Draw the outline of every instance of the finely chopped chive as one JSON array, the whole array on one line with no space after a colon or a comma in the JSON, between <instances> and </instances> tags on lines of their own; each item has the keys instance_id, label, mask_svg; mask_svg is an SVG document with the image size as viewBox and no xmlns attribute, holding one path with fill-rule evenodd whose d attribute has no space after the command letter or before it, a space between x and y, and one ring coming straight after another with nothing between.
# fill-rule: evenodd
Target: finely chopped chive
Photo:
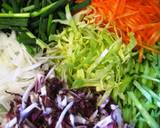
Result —
<instances>
[{"instance_id":1,"label":"finely chopped chive","mask_svg":"<svg viewBox=\"0 0 160 128\"><path fill-rule=\"evenodd\" d=\"M0 18L29 18L30 17L30 13L0 13Z\"/></svg>"},{"instance_id":2,"label":"finely chopped chive","mask_svg":"<svg viewBox=\"0 0 160 128\"><path fill-rule=\"evenodd\" d=\"M68 0L60 0L58 1L57 1L47 6L42 8L41 10L31 13L31 17L35 17L40 15L44 15L45 16L52 12L60 6L68 2Z\"/></svg>"},{"instance_id":3,"label":"finely chopped chive","mask_svg":"<svg viewBox=\"0 0 160 128\"><path fill-rule=\"evenodd\" d=\"M21 9L21 12L26 12L31 11L35 9L35 5L32 5L25 7Z\"/></svg>"},{"instance_id":4,"label":"finely chopped chive","mask_svg":"<svg viewBox=\"0 0 160 128\"><path fill-rule=\"evenodd\" d=\"M36 17L42 15L49 15L47 14L53 11L59 7L60 6L64 4L65 2L66 4L68 0L60 0L58 1L57 1L45 7L44 7L38 11L36 11L29 13L0 13L0 17L1 17L5 18L3 17L12 18L12 17L19 18L23 18Z\"/></svg>"},{"instance_id":5,"label":"finely chopped chive","mask_svg":"<svg viewBox=\"0 0 160 128\"><path fill-rule=\"evenodd\" d=\"M51 31L52 22L53 16L51 13L48 18L47 29L47 35L50 35Z\"/></svg>"},{"instance_id":6,"label":"finely chopped chive","mask_svg":"<svg viewBox=\"0 0 160 128\"><path fill-rule=\"evenodd\" d=\"M27 29L37 38L44 41L46 44L50 43L49 38L50 35L56 33L58 29L60 29L63 27L58 24L60 23L53 23L52 20L55 19L64 19L66 18L64 12L64 6L68 3L69 3L71 7L76 6L75 2L72 0L36 0L32 1L32 0L25 1L13 0L15 1L6 0L4 1L2 1L0 16L0 29L12 29L16 31L18 33L22 33L20 27L24 27ZM26 42L29 42L30 38L28 41L25 41ZM32 41L31 41L33 43L37 43ZM21 39L22 43L25 42L23 41L22 41Z\"/></svg>"},{"instance_id":7,"label":"finely chopped chive","mask_svg":"<svg viewBox=\"0 0 160 128\"><path fill-rule=\"evenodd\" d=\"M28 24L28 19L26 18L17 18L13 17L15 18L0 18L0 23L1 25L5 25L8 26L6 25L11 26L17 26L26 27Z\"/></svg>"}]
</instances>

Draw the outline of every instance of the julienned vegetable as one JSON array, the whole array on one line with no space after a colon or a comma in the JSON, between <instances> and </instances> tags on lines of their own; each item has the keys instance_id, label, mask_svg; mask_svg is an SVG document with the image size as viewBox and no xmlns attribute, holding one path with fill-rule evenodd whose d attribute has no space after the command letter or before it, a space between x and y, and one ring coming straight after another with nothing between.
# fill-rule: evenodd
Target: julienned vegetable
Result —
<instances>
[{"instance_id":1,"label":"julienned vegetable","mask_svg":"<svg viewBox=\"0 0 160 128\"><path fill-rule=\"evenodd\" d=\"M68 3L71 5L72 11L77 11L85 6L89 5L90 0L86 0L85 2L78 4L76 3L72 0L32 0L26 1L28 0L23 1L19 0L2 0L4 1L0 1L0 29L7 31L10 29L15 30L17 34L17 38L19 42L24 43L27 49L31 54L35 54L39 49L37 48L41 47L43 49L47 47L46 42L48 45L49 41L49 35L55 33L56 33L57 30L62 28L63 27L58 24L51 21L54 21L52 20L57 18L64 19L66 18L64 12L64 6Z\"/></svg>"},{"instance_id":2,"label":"julienned vegetable","mask_svg":"<svg viewBox=\"0 0 160 128\"><path fill-rule=\"evenodd\" d=\"M143 116L146 120L150 127L155 128L159 128L159 124L158 126L157 122L155 122L155 121L144 108L140 102L139 102L137 98L133 92L129 92L129 94L128 92L129 96L133 101L133 102L137 107Z\"/></svg>"},{"instance_id":3,"label":"julienned vegetable","mask_svg":"<svg viewBox=\"0 0 160 128\"><path fill-rule=\"evenodd\" d=\"M156 52L160 53L159 49L155 49L154 46L160 38L160 13L159 0L135 0L137 1L129 0L92 0L91 5L93 7L88 13L86 17L89 17L89 22L87 23L97 23L97 25L104 26L109 23L116 27L120 35L122 36L125 43L128 43L130 39L128 35L126 34L129 32L134 32L137 40L137 48L139 48L140 55L139 56L139 61L142 61L143 57L143 48ZM110 28L111 32L114 28Z\"/></svg>"},{"instance_id":4,"label":"julienned vegetable","mask_svg":"<svg viewBox=\"0 0 160 128\"><path fill-rule=\"evenodd\" d=\"M61 56L64 58L56 61L57 64L56 71L63 79L71 84L71 88L76 88L88 86L95 86L97 89L97 91L108 90L108 96L114 88L118 88L125 80L126 73L129 72L129 69L124 70L124 67L128 68L127 67L129 59L135 54L131 52L135 45L135 40L132 33L130 34L131 40L127 46L123 44L121 38L114 33L107 32L107 27L103 29L93 25L88 25L84 22L79 22L77 18L79 14L75 16L75 20L70 16L69 12L66 13L68 20L62 21L56 20L56 22L63 22L69 25L69 26L65 28L62 32L56 35L50 36L50 40L54 41L49 46L47 50L47 54L53 56Z\"/></svg>"},{"instance_id":5,"label":"julienned vegetable","mask_svg":"<svg viewBox=\"0 0 160 128\"><path fill-rule=\"evenodd\" d=\"M119 104L122 110L125 121L134 123L136 127L140 127L159 126L160 113L159 110L159 100L160 88L158 85L160 77L160 67L159 63L160 59L160 56L153 53L147 52L145 50L145 55L146 57L142 64L138 63L137 58L139 54L132 49L136 46L136 40L131 32L129 35L130 37L130 43L125 46L120 37L118 37L116 32L114 33L108 32L110 25L101 28L92 24L87 24L83 21L80 20L86 12L84 10L73 17L72 18L69 12L68 7L66 7L67 12L66 13L67 20L64 21L60 20L54 20L55 22L59 22L67 25L60 34L50 36L50 40L53 42L49 46L46 53L50 56L61 56L62 58L53 61L57 65L55 69L57 75L67 82L68 82L71 88L77 88L88 87L92 86L96 87L97 91L104 90L106 91L98 104L101 104L105 98L111 95L115 101ZM135 107L133 104L135 102L132 97L128 96L128 91L133 91L138 99L143 105L143 111L139 110L138 106ZM145 111L150 114L146 119L143 112ZM152 118L153 122L147 122L148 117Z\"/></svg>"},{"instance_id":6,"label":"julienned vegetable","mask_svg":"<svg viewBox=\"0 0 160 128\"><path fill-rule=\"evenodd\" d=\"M40 66L46 62L46 60L42 59L41 60L36 57L33 58L26 50L26 49L23 44L21 44L18 42L17 42L15 33L13 32L10 34L6 34L1 32L0 35L0 40L1 38L0 45L0 122L1 122L4 115L10 108L10 102L13 98L12 99L12 95L10 95L10 92L15 93L21 94L25 91L26 87L34 81L34 78L39 71Z\"/></svg>"},{"instance_id":7,"label":"julienned vegetable","mask_svg":"<svg viewBox=\"0 0 160 128\"><path fill-rule=\"evenodd\" d=\"M26 47L29 47L28 42L34 47L32 41L36 39L38 45L43 46L42 48L46 48L46 54L47 58L54 58L53 62L56 65L55 70L57 75L63 78L64 81L72 88L80 88L85 87L90 88L90 86L95 86L98 91L103 90L106 92L98 99L97 107L108 101L108 96L111 95L113 99L120 107L125 121L133 123L137 128L159 127L160 122L160 109L159 111L160 103L160 88L159 84L160 78L160 56L156 55L156 54L144 51L145 58L142 64L137 63L137 52L133 52L136 45L136 40L133 33L128 34L130 38L129 45L124 45L122 41L124 38L119 37L118 34L119 34L115 28L108 24L103 28L93 25L84 23L88 20L80 21L86 14L86 10L83 11L76 15L75 15L73 19L69 11L68 5L66 8L67 12L66 17L62 11L56 13L63 19L67 18L67 20L52 20L54 15L49 15L46 20L43 16L40 16L40 23L36 18L33 24L34 28L34 35L25 27L18 27L14 28L13 26L10 28L18 30L18 40L22 40L27 42ZM39 120L42 127L41 119L46 120L48 124L51 120L45 115L51 112L51 108L46 107L41 101L43 102L42 95L46 95L46 86L43 86L43 79L37 79L36 82L28 87L24 95L8 91L5 93L17 96L16 97L11 104L11 110L8 114L7 119L12 119L6 126L20 125L19 122L23 125L29 125L30 127L34 127L33 121L38 120L34 125L39 125ZM53 95L52 99L56 98L57 104L53 103L55 106L58 104L57 108L61 108L61 105L65 105L61 111L55 111L59 114L56 124L53 125L57 127L63 125L63 121L66 122L65 117L73 106L77 97L74 93L80 94L83 93L76 90L72 91L62 88L57 91L54 87L53 91L59 94L60 92L60 97ZM67 26L57 35L54 35L48 28L52 29L51 24L57 23L57 21ZM91 126L102 126L105 121L105 126L111 121L115 123L115 119L112 113L110 115ZM16 0L11 2L13 7L4 4L2 10L6 12L18 12L18 4L14 4ZM22 11L33 12L41 7L37 6L37 1L36 8L32 6L32 2L27 2L28 6L22 9ZM69 113L70 114L67 118L72 126L76 125L77 116L74 116L73 113ZM95 90L90 92L88 89L86 97L91 95L98 94ZM47 32L47 38L48 42L54 42L49 45L44 44L46 30ZM73 101L67 100L67 105L65 96L71 98L70 91L74 96ZM33 109L38 106L38 116L34 113ZM112 109L115 113L115 105L106 107ZM88 102L83 102L82 106L87 108ZM15 20L16 25L23 25L23 23ZM95 109L91 104L90 108L83 111ZM109 113L107 109L102 109L102 112L108 113ZM45 7L45 0L44 0L40 6ZM147 48L155 52L155 49L145 46ZM46 78L44 74L37 78ZM121 118L119 109L116 109L118 114ZM116 125L122 119L118 118L120 120L116 120ZM21 107L17 110L17 103ZM111 33L108 31L112 28L114 28ZM99 110L100 114L95 116L101 116L102 113ZM14 110L16 110L20 113L15 113ZM4 23L2 18L1 22L0 23ZM144 55L140 52L141 57ZM12 118L12 113L13 115L16 118ZM43 25L47 25L47 29ZM159 44L155 47L159 48ZM81 117L80 121L84 121ZM30 116L35 118L30 119ZM87 3L90 0L86 0ZM43 116L39 116L40 113ZM15 55L17 55L16 51Z\"/></svg>"},{"instance_id":8,"label":"julienned vegetable","mask_svg":"<svg viewBox=\"0 0 160 128\"><path fill-rule=\"evenodd\" d=\"M39 45L43 50L46 46L44 42L48 43L48 40L47 35L54 32L55 25L52 24L53 14L53 12L57 11L59 13L58 8L65 6L65 4L69 2L69 0L61 0L55 1L53 2L44 0L40 2L36 0L32 1L23 1L15 0L11 1L9 0L5 0L7 1L2 1L1 7L0 20L0 29L11 29L16 31L17 33L17 38L19 42L24 43L27 49L31 54L35 54Z\"/></svg>"},{"instance_id":9,"label":"julienned vegetable","mask_svg":"<svg viewBox=\"0 0 160 128\"><path fill-rule=\"evenodd\" d=\"M98 107L96 107L96 104L101 95L102 94L96 92L95 88L86 88L79 90L73 90L65 88L64 83L57 78L51 74L52 69L46 76L42 74L38 74L34 83L29 86L28 87L23 95L18 95L20 96L14 95L14 99L11 103L11 107L6 117L8 121L4 128L9 128L18 127L23 128L27 127L34 128L68 128L68 127L72 128L76 127L91 128L89 127L96 128L98 127L103 128L109 127L111 128L115 127L122 128L132 128L132 126L124 123L122 118L121 111L118 106L114 104L111 98L106 98L104 102Z\"/></svg>"}]
</instances>

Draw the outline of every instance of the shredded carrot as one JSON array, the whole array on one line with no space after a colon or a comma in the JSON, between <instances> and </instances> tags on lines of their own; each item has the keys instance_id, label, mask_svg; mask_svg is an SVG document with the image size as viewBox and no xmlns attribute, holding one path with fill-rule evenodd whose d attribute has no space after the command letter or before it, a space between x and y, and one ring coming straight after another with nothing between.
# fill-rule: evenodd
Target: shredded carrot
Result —
<instances>
[{"instance_id":1,"label":"shredded carrot","mask_svg":"<svg viewBox=\"0 0 160 128\"><path fill-rule=\"evenodd\" d=\"M140 48L139 51L139 58L138 59L139 63L142 63L143 55L143 48Z\"/></svg>"},{"instance_id":2,"label":"shredded carrot","mask_svg":"<svg viewBox=\"0 0 160 128\"><path fill-rule=\"evenodd\" d=\"M153 46L156 42L160 40L160 0L92 0L91 5L95 8L94 12L97 17L96 16L91 19L93 22L93 18L95 23L99 23L100 18L104 20L101 24L102 27L106 25L108 23L114 24L121 34L125 43L128 43L129 39L128 34L128 32L134 32L137 40L137 44L139 44L140 48L145 48L151 46ZM141 51L140 55L141 54L143 50L139 50ZM92 12L88 13L92 15ZM142 40L141 41L141 42L138 41ZM154 51L153 48L152 51Z\"/></svg>"}]
</instances>

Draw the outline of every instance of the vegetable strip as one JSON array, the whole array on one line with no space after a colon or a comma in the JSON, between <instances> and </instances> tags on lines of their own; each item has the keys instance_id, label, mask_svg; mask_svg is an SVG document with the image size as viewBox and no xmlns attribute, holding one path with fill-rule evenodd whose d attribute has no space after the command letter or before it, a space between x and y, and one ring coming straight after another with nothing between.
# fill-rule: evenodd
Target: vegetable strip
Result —
<instances>
[{"instance_id":1,"label":"vegetable strip","mask_svg":"<svg viewBox=\"0 0 160 128\"><path fill-rule=\"evenodd\" d=\"M109 23L116 27L126 44L128 44L129 40L128 32L134 32L137 40L137 48L147 48L144 46L152 46L156 44L156 42L160 40L160 5L158 0L135 0L137 1L131 0L92 0L91 5L95 8L88 12L87 16L95 14L96 15L89 19L90 23L94 23L98 24L103 18L103 22L99 25L103 27L108 23ZM146 49L151 51L155 51L157 50ZM113 28L110 28L111 31L113 31ZM140 50L140 54L142 53L142 50ZM142 60L141 55L140 55L140 59Z\"/></svg>"},{"instance_id":2,"label":"vegetable strip","mask_svg":"<svg viewBox=\"0 0 160 128\"><path fill-rule=\"evenodd\" d=\"M128 94L129 96L132 100L136 106L139 110L140 112L147 121L147 122L151 128L159 128L159 126L156 122L149 114L144 108L133 92L129 92Z\"/></svg>"}]
</instances>

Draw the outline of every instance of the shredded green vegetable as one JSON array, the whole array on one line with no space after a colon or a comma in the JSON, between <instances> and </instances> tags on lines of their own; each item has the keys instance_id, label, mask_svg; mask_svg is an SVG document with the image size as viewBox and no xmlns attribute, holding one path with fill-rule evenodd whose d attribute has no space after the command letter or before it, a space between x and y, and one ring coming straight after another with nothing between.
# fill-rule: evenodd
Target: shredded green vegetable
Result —
<instances>
[{"instance_id":1,"label":"shredded green vegetable","mask_svg":"<svg viewBox=\"0 0 160 128\"><path fill-rule=\"evenodd\" d=\"M96 86L97 91L106 90L110 90L109 93L115 88L117 88L121 85L124 80L125 72L122 71L124 67L128 64L128 61L132 54L131 52L135 45L134 37L133 39L133 34L130 35L132 39L129 45L124 45L121 38L120 38L115 34L107 31L107 25L105 29L92 25L88 25L83 22L75 23L67 9L68 13L66 15L68 21L57 21L62 22L69 25L62 32L56 35L50 36L50 40L53 42L50 46L47 51L48 54L54 56L62 56L65 58L62 60L57 60L58 64L56 70L59 75L73 87L71 88L77 88L89 86Z\"/></svg>"},{"instance_id":2,"label":"shredded green vegetable","mask_svg":"<svg viewBox=\"0 0 160 128\"><path fill-rule=\"evenodd\" d=\"M159 128L159 125L157 123L149 114L144 108L143 106L137 98L133 92L129 92L128 94L131 99L132 99L134 104L136 105L140 112L146 120L150 127L153 128Z\"/></svg>"},{"instance_id":3,"label":"shredded green vegetable","mask_svg":"<svg viewBox=\"0 0 160 128\"><path fill-rule=\"evenodd\" d=\"M69 7L66 7L66 14L67 20L53 20L53 22L59 22L63 24L67 25L67 27L57 34L50 35L50 40L52 43L48 46L47 51L47 55L52 56L59 56L64 57L61 59L53 60L57 66L55 69L58 76L65 80L71 88L79 88L93 86L97 87L97 91L106 91L102 97L97 105L101 104L105 98L111 95L114 100L118 103L122 110L125 121L132 123L138 128L159 127L160 114L159 107L159 101L160 87L158 86L160 78L160 68L159 64L160 60L160 56L152 53L145 53L146 57L142 64L138 63L138 52L133 52L136 44L136 41L133 33L130 33L130 42L128 45L124 45L121 38L117 36L116 32L110 32L107 30L109 26L108 24L105 28L101 28L92 24L87 24L80 19L83 18L83 12L78 13L73 18L70 14ZM128 91L134 92L134 96L131 94L128 95ZM138 105L134 106L133 103L140 103L143 105ZM132 97L135 97L139 100L138 101ZM147 117L143 116L147 113ZM149 118L152 121L148 121Z\"/></svg>"}]
</instances>

